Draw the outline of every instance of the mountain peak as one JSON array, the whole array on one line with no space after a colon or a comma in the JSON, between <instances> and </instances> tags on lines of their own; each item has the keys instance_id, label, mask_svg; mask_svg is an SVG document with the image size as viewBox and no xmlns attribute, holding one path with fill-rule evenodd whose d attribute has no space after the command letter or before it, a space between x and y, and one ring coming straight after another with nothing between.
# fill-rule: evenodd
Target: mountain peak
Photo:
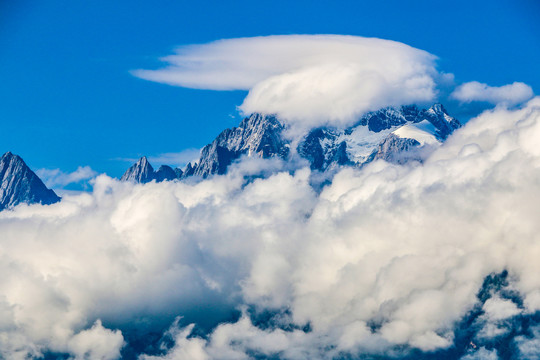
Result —
<instances>
[{"instance_id":1,"label":"mountain peak","mask_svg":"<svg viewBox=\"0 0 540 360\"><path fill-rule=\"evenodd\" d=\"M442 113L447 114L447 112L443 105L440 103L434 103L428 110L428 111L439 114Z\"/></svg>"},{"instance_id":2,"label":"mountain peak","mask_svg":"<svg viewBox=\"0 0 540 360\"><path fill-rule=\"evenodd\" d=\"M382 159L392 162L404 162L410 160L409 156L400 156L411 149L427 144L436 145L445 140L453 131L462 125L448 114L442 104L436 103L428 109L419 109L415 104L398 107L386 107L363 115L354 126L345 129L326 127L315 128L293 140L286 136L287 126L274 115L270 114L254 113L242 120L237 127L225 129L210 143L203 148L198 162L187 164L183 171L163 167L155 173L144 156L125 173L121 180L133 180L137 182L148 182L153 180L170 179L175 172L175 178L186 178L192 176L203 178L213 175L226 174L229 165L243 156L265 158L275 157L287 160L298 156L308 161L312 170L323 171L331 170L346 166L360 166L376 159Z\"/></svg>"},{"instance_id":3,"label":"mountain peak","mask_svg":"<svg viewBox=\"0 0 540 360\"><path fill-rule=\"evenodd\" d=\"M138 183L147 183L155 180L156 182L169 181L180 178L182 174L182 170L178 169L173 169L169 166L165 165L161 165L159 169L156 172L145 155L143 156L123 174L120 180L123 181L128 181Z\"/></svg>"},{"instance_id":4,"label":"mountain peak","mask_svg":"<svg viewBox=\"0 0 540 360\"><path fill-rule=\"evenodd\" d=\"M147 158L146 156L142 156L138 161L137 163L143 164L147 164L149 163Z\"/></svg>"},{"instance_id":5,"label":"mountain peak","mask_svg":"<svg viewBox=\"0 0 540 360\"><path fill-rule=\"evenodd\" d=\"M456 119L449 115L443 105L439 103L436 103L428 109L423 112L422 117L432 123L437 129L437 134L439 138L443 140L447 138L453 131L460 127L461 127L461 123Z\"/></svg>"},{"instance_id":6,"label":"mountain peak","mask_svg":"<svg viewBox=\"0 0 540 360\"><path fill-rule=\"evenodd\" d=\"M20 203L26 203L30 204L34 203L51 204L59 201L60 199L53 190L48 189L34 172L29 168L21 157L10 152L6 152L0 159L0 211L6 208L10 208Z\"/></svg>"},{"instance_id":7,"label":"mountain peak","mask_svg":"<svg viewBox=\"0 0 540 360\"><path fill-rule=\"evenodd\" d=\"M191 174L204 178L213 174L224 174L228 166L235 160L239 158L243 155L254 157L269 158L275 156L283 157L287 156L289 149L282 135L285 126L273 115L255 113L243 119L237 127L226 129L219 134L213 142L207 145L202 149L200 159L198 163L193 165L193 170L187 168L184 172L184 177L189 176Z\"/></svg>"},{"instance_id":8,"label":"mountain peak","mask_svg":"<svg viewBox=\"0 0 540 360\"><path fill-rule=\"evenodd\" d=\"M130 181L140 183L146 183L152 181L154 178L154 170L150 164L145 156L143 156L133 165L125 172L121 178L121 181Z\"/></svg>"}]
</instances>

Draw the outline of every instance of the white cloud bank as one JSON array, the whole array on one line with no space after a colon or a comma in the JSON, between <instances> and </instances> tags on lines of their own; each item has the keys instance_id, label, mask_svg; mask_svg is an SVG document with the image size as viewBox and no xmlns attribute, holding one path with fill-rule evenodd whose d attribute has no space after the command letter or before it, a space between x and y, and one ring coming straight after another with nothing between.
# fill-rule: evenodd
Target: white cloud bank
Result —
<instances>
[{"instance_id":1,"label":"white cloud bank","mask_svg":"<svg viewBox=\"0 0 540 360\"><path fill-rule=\"evenodd\" d=\"M450 96L450 97L465 103L469 103L475 101L487 102L493 104L505 104L511 106L523 103L534 96L531 86L521 82L514 82L514 83L498 87L489 86L486 84L474 81L463 84L457 87Z\"/></svg>"},{"instance_id":2,"label":"white cloud bank","mask_svg":"<svg viewBox=\"0 0 540 360\"><path fill-rule=\"evenodd\" d=\"M385 106L400 105L433 100L436 94L435 78L439 76L435 68L435 56L423 51L398 42L374 38L334 35L287 35L220 40L206 44L184 46L177 49L176 54L162 58L169 66L158 70L135 70L133 74L143 79L190 88L224 90L242 89L250 91L240 108L246 114L257 112L277 114L283 119L302 126L315 126L327 123L338 125L348 124L366 111L375 110Z\"/></svg>"},{"instance_id":3,"label":"white cloud bank","mask_svg":"<svg viewBox=\"0 0 540 360\"><path fill-rule=\"evenodd\" d=\"M277 321L289 329L259 326L245 314L238 321L221 324L207 337L190 336L193 327L173 327L169 333L175 344L161 355L150 354L140 359L248 359L250 354L277 355L282 359L329 359L340 354L391 353L411 347L429 351L452 346L454 325L473 307L485 275L508 269L513 288L524 298L523 314L540 310L540 222L540 97L518 111L498 108L471 120L421 165L397 166L378 161L361 170L345 169L319 195L309 186L309 168L279 173L246 185L241 165L228 174L194 184L170 182L135 185L100 176L95 181L93 193L67 197L51 206L23 205L0 213L0 358L21 359L51 351L69 353L75 358L115 359L127 338L123 328L154 329L153 322L172 322L175 316L183 316L182 325L211 318L223 322L223 318L210 311L248 305L263 310L285 310ZM486 321L497 323L518 310L496 298L485 304ZM518 338L522 353L533 353L538 346L532 338ZM473 358L493 358L493 351L481 350ZM309 323L311 331L300 330Z\"/></svg>"}]
</instances>

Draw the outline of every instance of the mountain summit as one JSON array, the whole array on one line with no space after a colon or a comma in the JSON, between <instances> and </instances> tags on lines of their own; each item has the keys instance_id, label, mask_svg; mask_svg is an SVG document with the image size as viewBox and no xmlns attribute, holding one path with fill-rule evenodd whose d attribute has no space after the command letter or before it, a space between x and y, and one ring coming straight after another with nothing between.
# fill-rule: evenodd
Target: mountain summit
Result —
<instances>
[{"instance_id":1,"label":"mountain summit","mask_svg":"<svg viewBox=\"0 0 540 360\"><path fill-rule=\"evenodd\" d=\"M183 177L194 175L204 178L216 174L224 174L231 163L242 156L267 158L278 157L286 160L294 156L298 156L307 160L312 170L325 171L344 166L361 166L369 162L379 159L402 164L405 159L412 160L417 158L402 154L427 145L437 145L443 142L453 131L461 126L460 122L448 114L442 104L435 104L428 109L420 109L415 105L397 107L389 107L365 114L352 127L341 129L327 126L312 129L299 138L293 139L288 138L286 125L273 115L253 114L243 120L238 127L222 131L213 142L205 146L197 163L188 165L184 172Z\"/></svg>"},{"instance_id":2,"label":"mountain summit","mask_svg":"<svg viewBox=\"0 0 540 360\"><path fill-rule=\"evenodd\" d=\"M35 173L26 165L22 158L7 151L0 159L0 211L14 206L20 203L39 203L48 205L59 201L60 199L53 190L48 189Z\"/></svg>"},{"instance_id":3,"label":"mountain summit","mask_svg":"<svg viewBox=\"0 0 540 360\"><path fill-rule=\"evenodd\" d=\"M379 159L400 164L414 160L421 160L417 150L425 146L438 146L455 130L461 126L460 122L448 114L445 108L440 104L435 104L427 109L420 109L415 105L396 107L388 107L365 114L353 126L346 128L320 127L309 130L302 136L292 139L287 135L287 126L275 116L255 113L242 120L238 126L224 130L209 144L202 149L199 161L193 164L189 163L183 171L179 169L173 170L168 166L155 172L144 156L126 172L121 179L144 183L154 180L159 181L186 178L192 176L203 178L218 174L225 174L229 165L242 156L266 158L277 157L287 161L296 156L307 160L312 170L322 172L346 166L354 166L359 167ZM169 176L164 177L157 175L161 172Z\"/></svg>"},{"instance_id":4,"label":"mountain summit","mask_svg":"<svg viewBox=\"0 0 540 360\"><path fill-rule=\"evenodd\" d=\"M170 167L166 165L162 165L157 171L155 171L145 156L143 156L123 174L120 181L129 181L137 183L147 183L155 180L158 182L168 180L172 180L178 178L178 175L183 173L180 169L174 170Z\"/></svg>"},{"instance_id":5,"label":"mountain summit","mask_svg":"<svg viewBox=\"0 0 540 360\"><path fill-rule=\"evenodd\" d=\"M289 152L289 145L282 135L282 133L285 128L283 124L279 122L275 116L259 114L256 113L242 120L238 127L236 127L222 131L213 142L207 145L202 149L200 158L198 163L193 166L192 173L193 175L205 178L214 174L224 174L228 166L235 160L244 155L254 157L268 158L274 156L285 158Z\"/></svg>"}]
</instances>

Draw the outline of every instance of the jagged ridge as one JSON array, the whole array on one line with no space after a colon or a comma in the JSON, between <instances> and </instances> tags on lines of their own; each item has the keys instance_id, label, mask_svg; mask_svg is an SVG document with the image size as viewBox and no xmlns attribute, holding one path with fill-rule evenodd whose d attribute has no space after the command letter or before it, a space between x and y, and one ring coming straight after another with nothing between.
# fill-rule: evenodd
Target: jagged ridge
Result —
<instances>
[{"instance_id":1,"label":"jagged ridge","mask_svg":"<svg viewBox=\"0 0 540 360\"><path fill-rule=\"evenodd\" d=\"M162 166L156 173L144 156L123 175L122 180L141 182L159 181L186 178L193 176L204 178L213 175L226 173L228 166L242 156L266 158L277 157L286 160L292 156L300 156L308 161L312 170L325 171L345 166L362 166L369 162L380 159L391 162L402 163L417 158L413 156L405 156L404 153L424 145L443 142L453 131L461 126L458 120L450 116L441 104L436 104L428 109L420 109L414 105L404 106L397 108L389 107L365 114L355 125L345 129L324 127L312 129L300 139L296 148L292 151L291 147L294 142L286 137L286 126L273 115L254 114L242 120L239 126L222 131L212 142L203 148L198 162L193 164L189 163L183 171Z\"/></svg>"},{"instance_id":2,"label":"jagged ridge","mask_svg":"<svg viewBox=\"0 0 540 360\"><path fill-rule=\"evenodd\" d=\"M182 174L182 170L178 169L173 170L170 166L163 165L155 172L153 168L146 157L143 156L123 174L120 181L129 181L139 183L146 183L150 182L154 180L158 182L180 178Z\"/></svg>"}]
</instances>

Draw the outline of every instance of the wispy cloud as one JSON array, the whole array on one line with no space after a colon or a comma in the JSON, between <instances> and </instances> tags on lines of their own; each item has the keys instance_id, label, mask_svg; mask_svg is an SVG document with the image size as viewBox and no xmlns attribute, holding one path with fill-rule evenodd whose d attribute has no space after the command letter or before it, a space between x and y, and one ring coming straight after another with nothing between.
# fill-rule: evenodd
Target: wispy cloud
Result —
<instances>
[{"instance_id":1,"label":"wispy cloud","mask_svg":"<svg viewBox=\"0 0 540 360\"><path fill-rule=\"evenodd\" d=\"M68 185L75 183L79 183L96 177L98 173L90 168L89 166L79 166L75 171L66 173L58 169L37 169L36 174L40 177L47 187L52 188L62 188Z\"/></svg>"},{"instance_id":2,"label":"wispy cloud","mask_svg":"<svg viewBox=\"0 0 540 360\"><path fill-rule=\"evenodd\" d=\"M179 152L163 153L155 155L151 155L147 156L148 160L153 166L168 165L174 167L181 167L185 166L189 162L194 162L198 161L200 154L200 149L193 148L189 148ZM139 158L132 157L115 158L114 160L122 161L126 162L133 163L139 160Z\"/></svg>"},{"instance_id":3,"label":"wispy cloud","mask_svg":"<svg viewBox=\"0 0 540 360\"><path fill-rule=\"evenodd\" d=\"M520 82L516 82L507 85L496 87L475 81L471 81L463 84L457 87L450 96L450 97L455 99L464 103L468 103L477 101L482 102L487 102L493 104L505 104L511 106L523 103L534 96L532 88L527 84Z\"/></svg>"},{"instance_id":4,"label":"wispy cloud","mask_svg":"<svg viewBox=\"0 0 540 360\"><path fill-rule=\"evenodd\" d=\"M135 70L132 74L144 79L183 87L220 90L244 89L250 91L240 108L245 113L260 112L277 114L284 120L305 126L313 126L325 123L345 124L355 120L363 112L387 106L429 101L435 97L438 73L435 67L435 56L423 51L398 42L373 38L333 35L288 35L220 40L208 44L184 46L177 49L176 54L161 58L168 66L157 70Z\"/></svg>"},{"instance_id":5,"label":"wispy cloud","mask_svg":"<svg viewBox=\"0 0 540 360\"><path fill-rule=\"evenodd\" d=\"M172 166L181 167L185 165L189 162L194 162L198 161L200 154L200 149L190 148L191 149L186 149L180 152L174 153L165 153L159 154L155 156L149 156L148 158L151 163L159 164L159 165L163 164Z\"/></svg>"}]
</instances>

